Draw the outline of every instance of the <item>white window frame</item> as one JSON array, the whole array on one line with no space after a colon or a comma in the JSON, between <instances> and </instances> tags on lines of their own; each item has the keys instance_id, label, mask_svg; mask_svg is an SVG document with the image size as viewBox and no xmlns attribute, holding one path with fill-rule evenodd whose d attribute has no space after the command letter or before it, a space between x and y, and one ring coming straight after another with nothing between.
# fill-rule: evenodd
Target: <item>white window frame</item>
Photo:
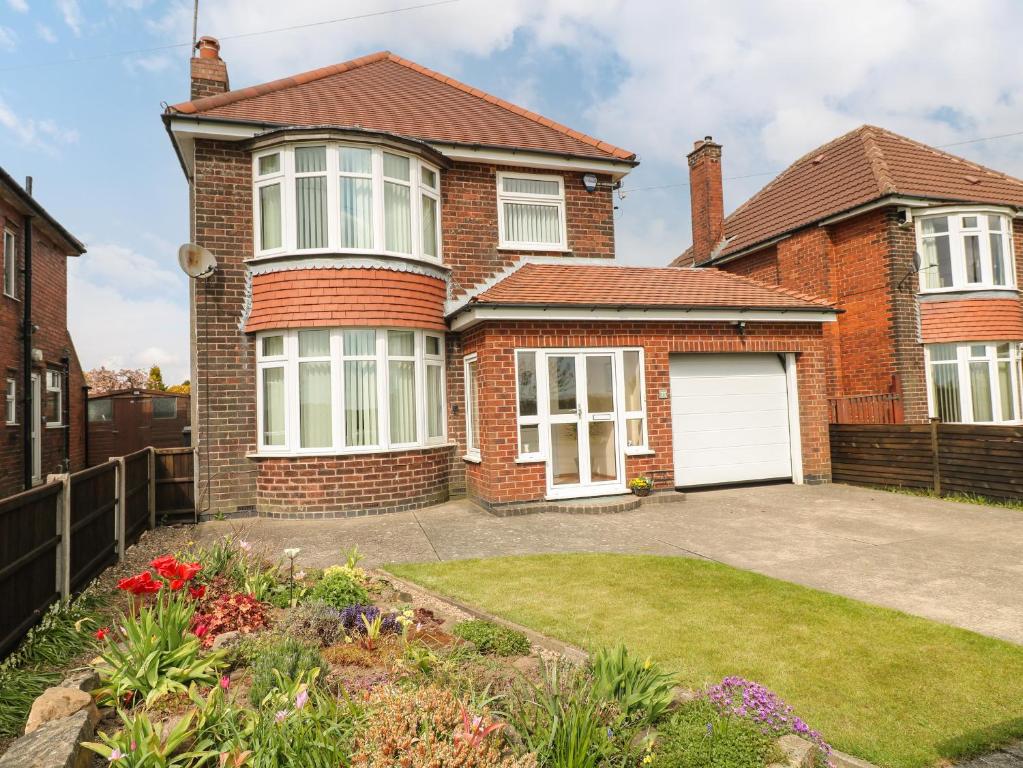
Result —
<instances>
[{"instance_id":1,"label":"white window frame","mask_svg":"<svg viewBox=\"0 0 1023 768\"><path fill-rule=\"evenodd\" d=\"M8 425L17 425L17 381L13 378L6 378L5 401L5 423Z\"/></svg>"},{"instance_id":2,"label":"white window frame","mask_svg":"<svg viewBox=\"0 0 1023 768\"><path fill-rule=\"evenodd\" d=\"M640 455L649 453L649 449L647 405L645 371L645 351L642 347L622 348L618 353L620 366L622 415L623 427L623 443L626 455ZM638 352L640 410L627 410L625 388L626 374L624 361L626 352ZM634 446L628 446L628 423L630 419L642 419L641 442Z\"/></svg>"},{"instance_id":3,"label":"white window frame","mask_svg":"<svg viewBox=\"0 0 1023 768\"><path fill-rule=\"evenodd\" d=\"M412 259L438 264L443 262L443 246L441 234L441 189L442 177L440 168L413 154L389 147L356 142L310 141L277 146L254 152L252 158L253 192L253 245L256 258L283 255L313 255L333 253L348 254L372 254ZM297 243L297 203L295 191L296 177L324 175L320 172L296 174L294 153L298 147L326 147L327 207L328 243L324 248L299 249ZM392 183L407 185L410 189L411 254L386 250L383 156L384 152L408 158L410 162L410 182L388 179ZM372 178L373 191L373 244L365 248L341 248L340 181L342 177ZM281 183L282 243L281 248L261 249L261 214L259 200L259 188L276 183ZM421 197L424 193L437 201L438 237L436 257L426 256L422 248ZM340 168L340 147L350 147L370 150L372 154L372 175L342 172ZM281 154L280 172L259 176L259 158L274 154ZM421 181L424 167L436 174L437 189L428 188Z\"/></svg>"},{"instance_id":4,"label":"white window frame","mask_svg":"<svg viewBox=\"0 0 1023 768\"><path fill-rule=\"evenodd\" d=\"M3 294L8 297L17 300L17 242L16 235L10 230L4 227L3 231L3 265Z\"/></svg>"},{"instance_id":5,"label":"white window frame","mask_svg":"<svg viewBox=\"0 0 1023 768\"><path fill-rule=\"evenodd\" d=\"M481 458L481 443L482 432L478 429L479 425L474 424L472 410L470 403L470 378L469 371L471 366L475 367L474 381L475 385L474 400L476 404L477 418L479 414L479 375L478 356L475 352L463 357L463 379L465 422L466 434L465 439L466 453L464 458L471 461L480 462ZM477 444L473 445L474 434Z\"/></svg>"},{"instance_id":6,"label":"white window frame","mask_svg":"<svg viewBox=\"0 0 1023 768\"><path fill-rule=\"evenodd\" d=\"M956 366L960 403L960 421L951 423L1014 424L1023 423L1021 392L1021 341L976 341L972 342L948 342L924 345L928 411L931 418L938 418L932 365ZM989 368L989 380L991 384L992 421L974 421L970 362L987 361ZM998 387L998 362L1009 362L1013 401L1016 414L1016 419L1004 419L1001 410L1001 400ZM956 352L956 361L932 361L932 350L933 346L955 346ZM997 346L1009 344L1009 358L998 357ZM983 357L974 355L972 347L984 346L986 351Z\"/></svg>"},{"instance_id":7,"label":"white window frame","mask_svg":"<svg viewBox=\"0 0 1023 768\"><path fill-rule=\"evenodd\" d=\"M51 428L57 428L63 426L63 377L61 371L54 369L47 369L45 373L45 385L46 397L48 401L51 394L56 395L57 409L57 421L46 420L46 427ZM44 408L44 413L48 409Z\"/></svg>"},{"instance_id":8,"label":"white window frame","mask_svg":"<svg viewBox=\"0 0 1023 768\"><path fill-rule=\"evenodd\" d=\"M423 433L425 440L429 443L443 442L447 433L446 410L447 405L446 394L445 340L442 334L425 332L423 336L423 354L424 364L422 368L423 379L422 384L424 417L423 421L424 429ZM428 377L430 368L440 369L440 434L432 436L429 433L429 409L431 405L429 400ZM438 354L430 354L427 348L428 339L436 339L438 343Z\"/></svg>"},{"instance_id":9,"label":"white window frame","mask_svg":"<svg viewBox=\"0 0 1023 768\"><path fill-rule=\"evenodd\" d=\"M567 238L565 189L564 177L556 174L531 174L515 172L498 172L496 194L499 231L499 248L510 250L564 252L568 251ZM560 241L557 243L540 243L511 241L506 236L504 206L505 202L513 203L556 206L558 210ZM557 181L559 190L557 197L547 195L504 192L504 178L514 178L541 181Z\"/></svg>"},{"instance_id":10,"label":"white window frame","mask_svg":"<svg viewBox=\"0 0 1023 768\"><path fill-rule=\"evenodd\" d=\"M518 462L545 461L541 409L540 373L539 368L541 363L536 349L516 349L514 355L516 415L517 419L516 438L518 449ZM533 359L536 394L536 415L522 415L519 389L520 355L532 355ZM538 431L537 451L527 452L523 450L521 432L523 426L536 426Z\"/></svg>"},{"instance_id":11,"label":"white window frame","mask_svg":"<svg viewBox=\"0 0 1023 768\"><path fill-rule=\"evenodd\" d=\"M444 372L445 349L443 333L409 328L356 326L350 327L320 327L267 331L256 334L257 398L257 450L260 455L277 456L340 455L393 452L447 444L447 422L443 421L443 434L433 437L427 437L425 369L428 364L439 363ZM309 330L328 331L330 337L332 442L329 447L301 448L298 369L299 362L326 361L324 356L299 358L298 333ZM373 360L376 364L377 444L365 446L348 446L345 425L344 361ZM391 359L412 360L415 365L416 440L406 443L390 442L389 395L389 363ZM267 445L264 441L263 406L263 371L269 368L284 368L284 445ZM375 333L373 355L347 354L343 347L344 331L371 330ZM388 331L411 331L414 335L414 356L388 355ZM283 354L268 356L263 355L263 339L277 336L283 337ZM440 338L440 356L425 356L425 336ZM442 413L446 402L446 378L442 375Z\"/></svg>"},{"instance_id":12,"label":"white window frame","mask_svg":"<svg viewBox=\"0 0 1023 768\"><path fill-rule=\"evenodd\" d=\"M1007 209L987 206L961 206L923 209L914 212L917 250L922 256L924 252L923 222L928 219L947 217L949 223L948 234L952 274L952 286L926 287L927 269L922 269L919 276L919 292L927 294L982 290L1015 290L1017 283L1013 237L1013 212ZM990 234L999 234L988 228L987 216L999 216L1002 221L1003 266L1006 274L1006 285L995 285L991 260ZM982 280L976 283L968 282L964 241L966 235L979 235ZM965 228L962 223L963 216L977 216L980 227L976 228ZM929 270L937 270L936 265Z\"/></svg>"}]
</instances>

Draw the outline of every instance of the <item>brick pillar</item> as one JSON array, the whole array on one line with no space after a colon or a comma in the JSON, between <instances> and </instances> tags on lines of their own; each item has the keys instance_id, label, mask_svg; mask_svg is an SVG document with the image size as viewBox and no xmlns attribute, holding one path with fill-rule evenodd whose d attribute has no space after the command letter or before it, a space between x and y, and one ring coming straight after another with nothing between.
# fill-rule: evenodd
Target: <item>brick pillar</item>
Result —
<instances>
[{"instance_id":1,"label":"brick pillar","mask_svg":"<svg viewBox=\"0 0 1023 768\"><path fill-rule=\"evenodd\" d=\"M721 165L721 145L713 142L712 137L708 136L703 140L695 142L694 149L687 157L689 166L693 239L693 255L696 265L706 260L720 242L724 233L723 193Z\"/></svg>"},{"instance_id":2,"label":"brick pillar","mask_svg":"<svg viewBox=\"0 0 1023 768\"><path fill-rule=\"evenodd\" d=\"M190 98L194 100L223 93L229 91L229 81L226 63L219 56L220 46L219 41L212 37L205 36L200 38L196 45L197 55L191 59L191 87Z\"/></svg>"},{"instance_id":3,"label":"brick pillar","mask_svg":"<svg viewBox=\"0 0 1023 768\"><path fill-rule=\"evenodd\" d=\"M891 295L891 336L894 346L895 384L901 390L905 423L925 423L928 419L927 397L923 346L920 340L918 299L917 294L919 277L913 273L913 255L916 250L915 228L911 225L903 224L898 210L893 208L885 211L889 256L889 283Z\"/></svg>"}]
</instances>

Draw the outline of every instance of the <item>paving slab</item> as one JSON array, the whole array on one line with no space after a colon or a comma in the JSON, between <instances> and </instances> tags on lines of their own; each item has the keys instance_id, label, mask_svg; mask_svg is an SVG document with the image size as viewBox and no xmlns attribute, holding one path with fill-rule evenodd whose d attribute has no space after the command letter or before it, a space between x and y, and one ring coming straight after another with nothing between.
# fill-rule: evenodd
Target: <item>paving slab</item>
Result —
<instances>
[{"instance_id":1,"label":"paving slab","mask_svg":"<svg viewBox=\"0 0 1023 768\"><path fill-rule=\"evenodd\" d=\"M231 531L273 552L292 546L302 547L301 564L319 568L339 561L346 550L356 544L370 565L556 552L618 552L700 557L877 604L887 606L1023 644L1023 512L839 485L806 486L772 485L689 493L684 501L647 505L633 511L607 515L542 514L497 518L464 499L412 512L350 519L289 521L259 519L202 523L197 536L207 540Z\"/></svg>"}]
</instances>

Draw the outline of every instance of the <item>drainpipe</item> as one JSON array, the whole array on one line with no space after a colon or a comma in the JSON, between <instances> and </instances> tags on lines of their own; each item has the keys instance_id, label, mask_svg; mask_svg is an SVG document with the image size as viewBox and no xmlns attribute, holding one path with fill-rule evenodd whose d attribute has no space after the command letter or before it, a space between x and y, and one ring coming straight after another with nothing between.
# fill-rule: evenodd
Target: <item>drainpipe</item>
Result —
<instances>
[{"instance_id":1,"label":"drainpipe","mask_svg":"<svg viewBox=\"0 0 1023 768\"><path fill-rule=\"evenodd\" d=\"M71 470L70 453L70 438L72 429L71 418L70 366L70 352L65 348L61 360L63 368L62 396L63 422L63 451L64 457L63 462L64 472L68 474Z\"/></svg>"},{"instance_id":2,"label":"drainpipe","mask_svg":"<svg viewBox=\"0 0 1023 768\"><path fill-rule=\"evenodd\" d=\"M33 423L32 352L32 341L34 330L32 322L32 225L34 216L26 214L24 218L24 282L22 339L23 337L23 381L24 403L23 419L24 463L24 487L26 491L32 487L33 475L33 442L32 435ZM32 195L32 177L26 177L26 191ZM38 423L34 428L39 429Z\"/></svg>"},{"instance_id":3,"label":"drainpipe","mask_svg":"<svg viewBox=\"0 0 1023 768\"><path fill-rule=\"evenodd\" d=\"M83 423L84 455L84 468L91 467L90 461L89 442L90 437L89 433L90 425L88 410L89 406L89 395L90 387L87 385L82 387L82 393L84 413Z\"/></svg>"}]
</instances>

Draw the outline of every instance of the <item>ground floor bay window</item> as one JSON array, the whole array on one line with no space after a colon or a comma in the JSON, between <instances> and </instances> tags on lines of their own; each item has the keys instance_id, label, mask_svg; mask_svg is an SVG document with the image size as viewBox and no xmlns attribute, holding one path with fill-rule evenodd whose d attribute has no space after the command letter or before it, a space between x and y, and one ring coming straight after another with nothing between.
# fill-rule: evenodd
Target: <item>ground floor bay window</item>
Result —
<instances>
[{"instance_id":1,"label":"ground floor bay window","mask_svg":"<svg viewBox=\"0 0 1023 768\"><path fill-rule=\"evenodd\" d=\"M443 334L408 329L348 328L317 329L264 332L257 337L257 423L259 452L289 455L366 452L407 449L446 442L444 368Z\"/></svg>"},{"instance_id":2,"label":"ground floor bay window","mask_svg":"<svg viewBox=\"0 0 1023 768\"><path fill-rule=\"evenodd\" d=\"M927 366L930 415L950 423L994 423L1015 422L1020 420L1020 358L1018 342L978 342L964 343L930 344L925 347Z\"/></svg>"}]
</instances>

